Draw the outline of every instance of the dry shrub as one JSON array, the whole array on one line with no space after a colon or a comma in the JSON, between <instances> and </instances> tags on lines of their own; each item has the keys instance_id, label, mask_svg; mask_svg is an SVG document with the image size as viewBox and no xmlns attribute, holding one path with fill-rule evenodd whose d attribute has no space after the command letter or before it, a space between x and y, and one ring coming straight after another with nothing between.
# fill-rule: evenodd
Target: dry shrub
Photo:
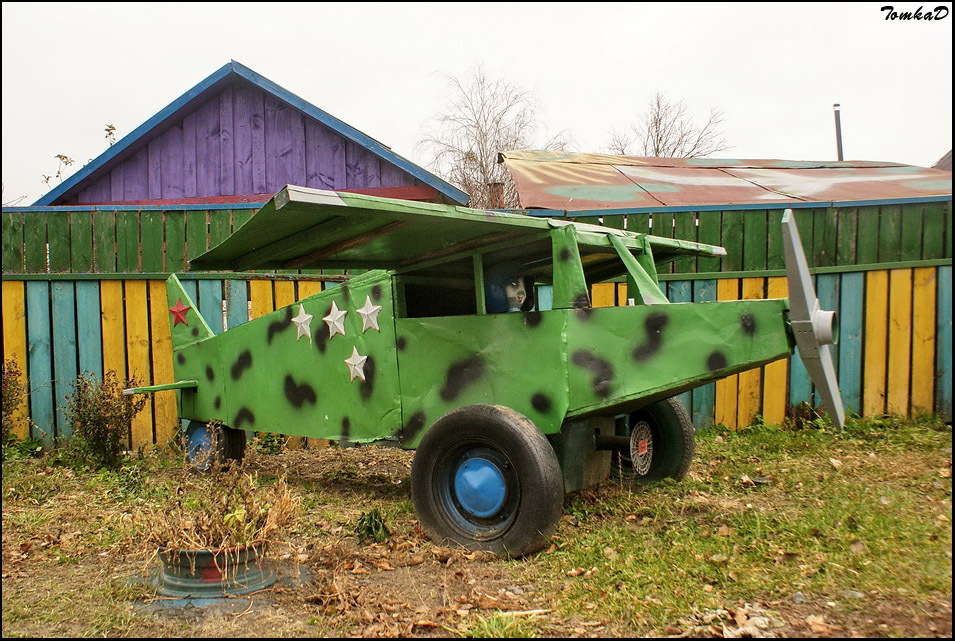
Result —
<instances>
[{"instance_id":1,"label":"dry shrub","mask_svg":"<svg viewBox=\"0 0 955 641\"><path fill-rule=\"evenodd\" d=\"M136 379L127 379L121 387L114 371L110 369L100 381L87 372L76 378L73 393L67 397L67 418L73 430L70 446L81 463L112 469L119 467L127 443L132 420L146 405L148 397L144 395L122 395L122 388L138 386Z\"/></svg>"},{"instance_id":2,"label":"dry shrub","mask_svg":"<svg viewBox=\"0 0 955 641\"><path fill-rule=\"evenodd\" d=\"M3 361L2 384L2 444L6 446L15 440L14 430L15 426L15 420L14 416L26 395L26 390L20 379L22 373L15 358Z\"/></svg>"}]
</instances>

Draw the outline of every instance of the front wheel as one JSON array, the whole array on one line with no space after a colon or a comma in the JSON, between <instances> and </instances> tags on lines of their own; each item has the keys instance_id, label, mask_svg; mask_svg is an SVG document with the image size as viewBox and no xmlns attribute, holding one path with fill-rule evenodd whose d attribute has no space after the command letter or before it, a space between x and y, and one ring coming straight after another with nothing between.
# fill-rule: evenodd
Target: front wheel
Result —
<instances>
[{"instance_id":1,"label":"front wheel","mask_svg":"<svg viewBox=\"0 0 955 641\"><path fill-rule=\"evenodd\" d=\"M246 445L246 435L244 431L221 425L212 425L199 421L190 421L184 436L185 453L189 464L194 468L201 471L207 471L213 463L224 464L232 460L239 460L243 458Z\"/></svg>"},{"instance_id":2,"label":"front wheel","mask_svg":"<svg viewBox=\"0 0 955 641\"><path fill-rule=\"evenodd\" d=\"M688 472L695 450L695 431L688 413L678 398L670 398L650 405L628 415L627 435L630 439L630 457L622 452L614 452L612 469L616 475L624 479L640 483L657 481L667 478L682 479Z\"/></svg>"},{"instance_id":3,"label":"front wheel","mask_svg":"<svg viewBox=\"0 0 955 641\"><path fill-rule=\"evenodd\" d=\"M416 452L412 469L412 496L418 517L431 538L440 543L448 541L459 543L468 549L489 551L503 557L518 557L533 553L544 547L556 527L562 510L563 496L563 481L557 457L547 439L529 419L509 408L491 405L475 405L457 409L441 417L426 433Z\"/></svg>"}]
</instances>

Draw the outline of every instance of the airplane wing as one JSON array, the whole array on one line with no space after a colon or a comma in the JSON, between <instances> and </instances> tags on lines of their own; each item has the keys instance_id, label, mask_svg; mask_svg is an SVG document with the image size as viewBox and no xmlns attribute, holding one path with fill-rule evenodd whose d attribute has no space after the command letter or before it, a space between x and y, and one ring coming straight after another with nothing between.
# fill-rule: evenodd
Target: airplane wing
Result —
<instances>
[{"instance_id":1,"label":"airplane wing","mask_svg":"<svg viewBox=\"0 0 955 641\"><path fill-rule=\"evenodd\" d=\"M527 259L546 258L549 254L548 234L555 225L575 225L582 253L588 246L598 251L613 252L608 234L619 236L625 245L638 252L649 242L656 260L666 260L683 255L719 256L726 252L722 248L685 241L647 236L587 224L538 218L517 214L470 209L457 206L416 202L313 189L289 185L283 189L228 238L214 248L190 261L190 270L359 269L384 269L400 272L411 272L457 259L468 259L477 252L509 251Z\"/></svg>"}]
</instances>

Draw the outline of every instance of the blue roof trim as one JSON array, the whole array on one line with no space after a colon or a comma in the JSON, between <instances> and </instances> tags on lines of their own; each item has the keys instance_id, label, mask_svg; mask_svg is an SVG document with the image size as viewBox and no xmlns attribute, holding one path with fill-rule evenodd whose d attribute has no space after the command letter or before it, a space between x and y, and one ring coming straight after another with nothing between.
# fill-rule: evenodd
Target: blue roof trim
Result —
<instances>
[{"instance_id":1,"label":"blue roof trim","mask_svg":"<svg viewBox=\"0 0 955 641\"><path fill-rule=\"evenodd\" d=\"M522 213L536 217L593 217L662 212L671 213L709 211L756 210L840 207L854 207L878 205L907 204L933 202L952 202L952 195L931 196L874 200L842 201L822 201L756 204L677 206L665 206L572 211L543 209L513 210L500 210Z\"/></svg>"},{"instance_id":2,"label":"blue roof trim","mask_svg":"<svg viewBox=\"0 0 955 641\"><path fill-rule=\"evenodd\" d=\"M416 178L459 204L466 204L469 199L468 194L395 153L386 146L244 66L233 60L216 71L113 145L62 183L36 201L34 207L49 206L95 172L114 160L163 122L185 107L196 98L233 74L244 79L289 104L350 140L364 147L376 155L402 169Z\"/></svg>"}]
</instances>

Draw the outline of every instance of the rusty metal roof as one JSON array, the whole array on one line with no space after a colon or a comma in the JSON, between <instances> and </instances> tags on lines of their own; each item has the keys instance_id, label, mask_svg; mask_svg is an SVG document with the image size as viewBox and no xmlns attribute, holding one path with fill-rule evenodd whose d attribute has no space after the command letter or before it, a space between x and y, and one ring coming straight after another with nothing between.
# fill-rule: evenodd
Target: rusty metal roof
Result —
<instances>
[{"instance_id":1,"label":"rusty metal roof","mask_svg":"<svg viewBox=\"0 0 955 641\"><path fill-rule=\"evenodd\" d=\"M508 151L500 154L514 178L522 207L573 211L655 207L758 204L874 200L952 195L951 172L887 162L855 161L800 161L691 158L683 159L534 151Z\"/></svg>"}]
</instances>

